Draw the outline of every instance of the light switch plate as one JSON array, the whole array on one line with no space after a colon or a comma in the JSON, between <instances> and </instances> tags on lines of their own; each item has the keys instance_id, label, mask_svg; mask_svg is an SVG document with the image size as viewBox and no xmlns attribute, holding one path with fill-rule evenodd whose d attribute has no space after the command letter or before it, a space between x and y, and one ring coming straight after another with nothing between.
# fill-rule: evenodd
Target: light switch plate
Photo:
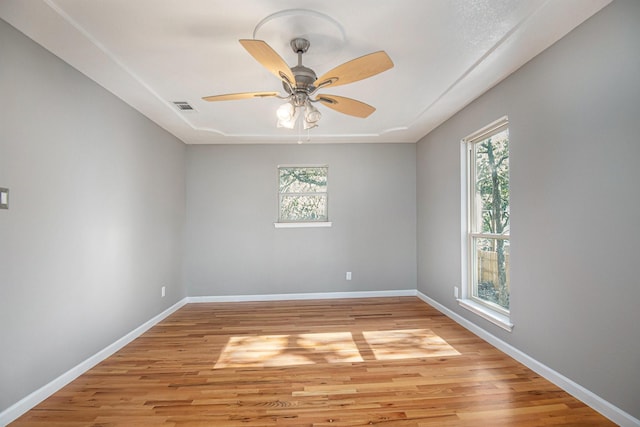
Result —
<instances>
[{"instance_id":1,"label":"light switch plate","mask_svg":"<svg viewBox=\"0 0 640 427\"><path fill-rule=\"evenodd\" d=\"M7 188L0 188L0 209L8 209L9 207L9 189Z\"/></svg>"}]
</instances>

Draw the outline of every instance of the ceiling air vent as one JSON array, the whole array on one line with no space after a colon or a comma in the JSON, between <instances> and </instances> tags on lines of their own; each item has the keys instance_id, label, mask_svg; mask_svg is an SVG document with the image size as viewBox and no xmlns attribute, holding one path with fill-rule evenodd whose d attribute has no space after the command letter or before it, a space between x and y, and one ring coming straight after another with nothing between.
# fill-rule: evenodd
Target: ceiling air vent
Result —
<instances>
[{"instance_id":1,"label":"ceiling air vent","mask_svg":"<svg viewBox=\"0 0 640 427\"><path fill-rule=\"evenodd\" d=\"M195 111L195 110L188 102L182 101L174 101L173 103L177 108L178 110L183 111Z\"/></svg>"}]
</instances>

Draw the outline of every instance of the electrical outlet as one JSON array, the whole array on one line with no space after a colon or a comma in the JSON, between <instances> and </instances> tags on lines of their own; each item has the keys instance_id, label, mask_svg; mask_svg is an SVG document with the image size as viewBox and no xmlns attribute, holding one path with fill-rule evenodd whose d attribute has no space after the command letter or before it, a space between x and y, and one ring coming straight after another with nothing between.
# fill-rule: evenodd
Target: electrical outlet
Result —
<instances>
[{"instance_id":1,"label":"electrical outlet","mask_svg":"<svg viewBox=\"0 0 640 427\"><path fill-rule=\"evenodd\" d=\"M352 280L352 272L346 272L346 280Z\"/></svg>"},{"instance_id":2,"label":"electrical outlet","mask_svg":"<svg viewBox=\"0 0 640 427\"><path fill-rule=\"evenodd\" d=\"M166 293L166 286L162 286L161 291L161 297L165 297Z\"/></svg>"},{"instance_id":3,"label":"electrical outlet","mask_svg":"<svg viewBox=\"0 0 640 427\"><path fill-rule=\"evenodd\" d=\"M454 286L454 296L457 300L459 297L459 290L458 286Z\"/></svg>"}]
</instances>

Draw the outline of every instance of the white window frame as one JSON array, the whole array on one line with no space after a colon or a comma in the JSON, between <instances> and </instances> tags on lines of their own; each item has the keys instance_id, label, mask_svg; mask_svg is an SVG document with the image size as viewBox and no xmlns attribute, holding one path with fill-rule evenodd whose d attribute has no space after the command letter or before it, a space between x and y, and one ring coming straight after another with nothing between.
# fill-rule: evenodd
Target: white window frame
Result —
<instances>
[{"instance_id":1,"label":"white window frame","mask_svg":"<svg viewBox=\"0 0 640 427\"><path fill-rule=\"evenodd\" d=\"M507 331L511 331L513 327L510 317L510 311L490 302L478 298L473 295L472 287L474 282L474 274L477 270L473 238L484 237L494 239L510 239L510 235L500 235L485 233L473 233L471 221L475 218L474 206L475 186L475 163L472 157L473 145L509 128L508 116L504 116L490 124L462 139L461 144L461 231L462 264L461 283L461 295L456 295L459 305L465 308Z\"/></svg>"},{"instance_id":2,"label":"white window frame","mask_svg":"<svg viewBox=\"0 0 640 427\"><path fill-rule=\"evenodd\" d=\"M329 174L328 165L324 164L320 165L279 165L277 166L278 212L278 220L273 224L277 228L297 228L320 227L331 227L332 223L328 221L329 215L329 201L328 182ZM325 192L319 193L280 193L280 169L297 168L301 169L310 168L322 168L326 169L327 175L327 187ZM281 206L283 196L297 194L301 196L306 195L312 195L323 194L326 198L326 217L323 219L311 221L283 220L282 215L282 204Z\"/></svg>"}]
</instances>

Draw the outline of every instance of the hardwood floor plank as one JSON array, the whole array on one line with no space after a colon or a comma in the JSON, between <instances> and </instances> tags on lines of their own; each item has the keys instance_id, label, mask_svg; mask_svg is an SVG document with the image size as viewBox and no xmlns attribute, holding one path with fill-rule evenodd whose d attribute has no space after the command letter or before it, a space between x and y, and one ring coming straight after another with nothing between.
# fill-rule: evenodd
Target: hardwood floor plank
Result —
<instances>
[{"instance_id":1,"label":"hardwood floor plank","mask_svg":"<svg viewBox=\"0 0 640 427\"><path fill-rule=\"evenodd\" d=\"M187 304L118 352L93 368L14 422L14 427L73 426L113 427L128 426L163 426L176 427L215 426L361 426L370 425L426 427L469 426L610 426L615 424L414 297L386 298L298 301Z\"/></svg>"}]
</instances>

